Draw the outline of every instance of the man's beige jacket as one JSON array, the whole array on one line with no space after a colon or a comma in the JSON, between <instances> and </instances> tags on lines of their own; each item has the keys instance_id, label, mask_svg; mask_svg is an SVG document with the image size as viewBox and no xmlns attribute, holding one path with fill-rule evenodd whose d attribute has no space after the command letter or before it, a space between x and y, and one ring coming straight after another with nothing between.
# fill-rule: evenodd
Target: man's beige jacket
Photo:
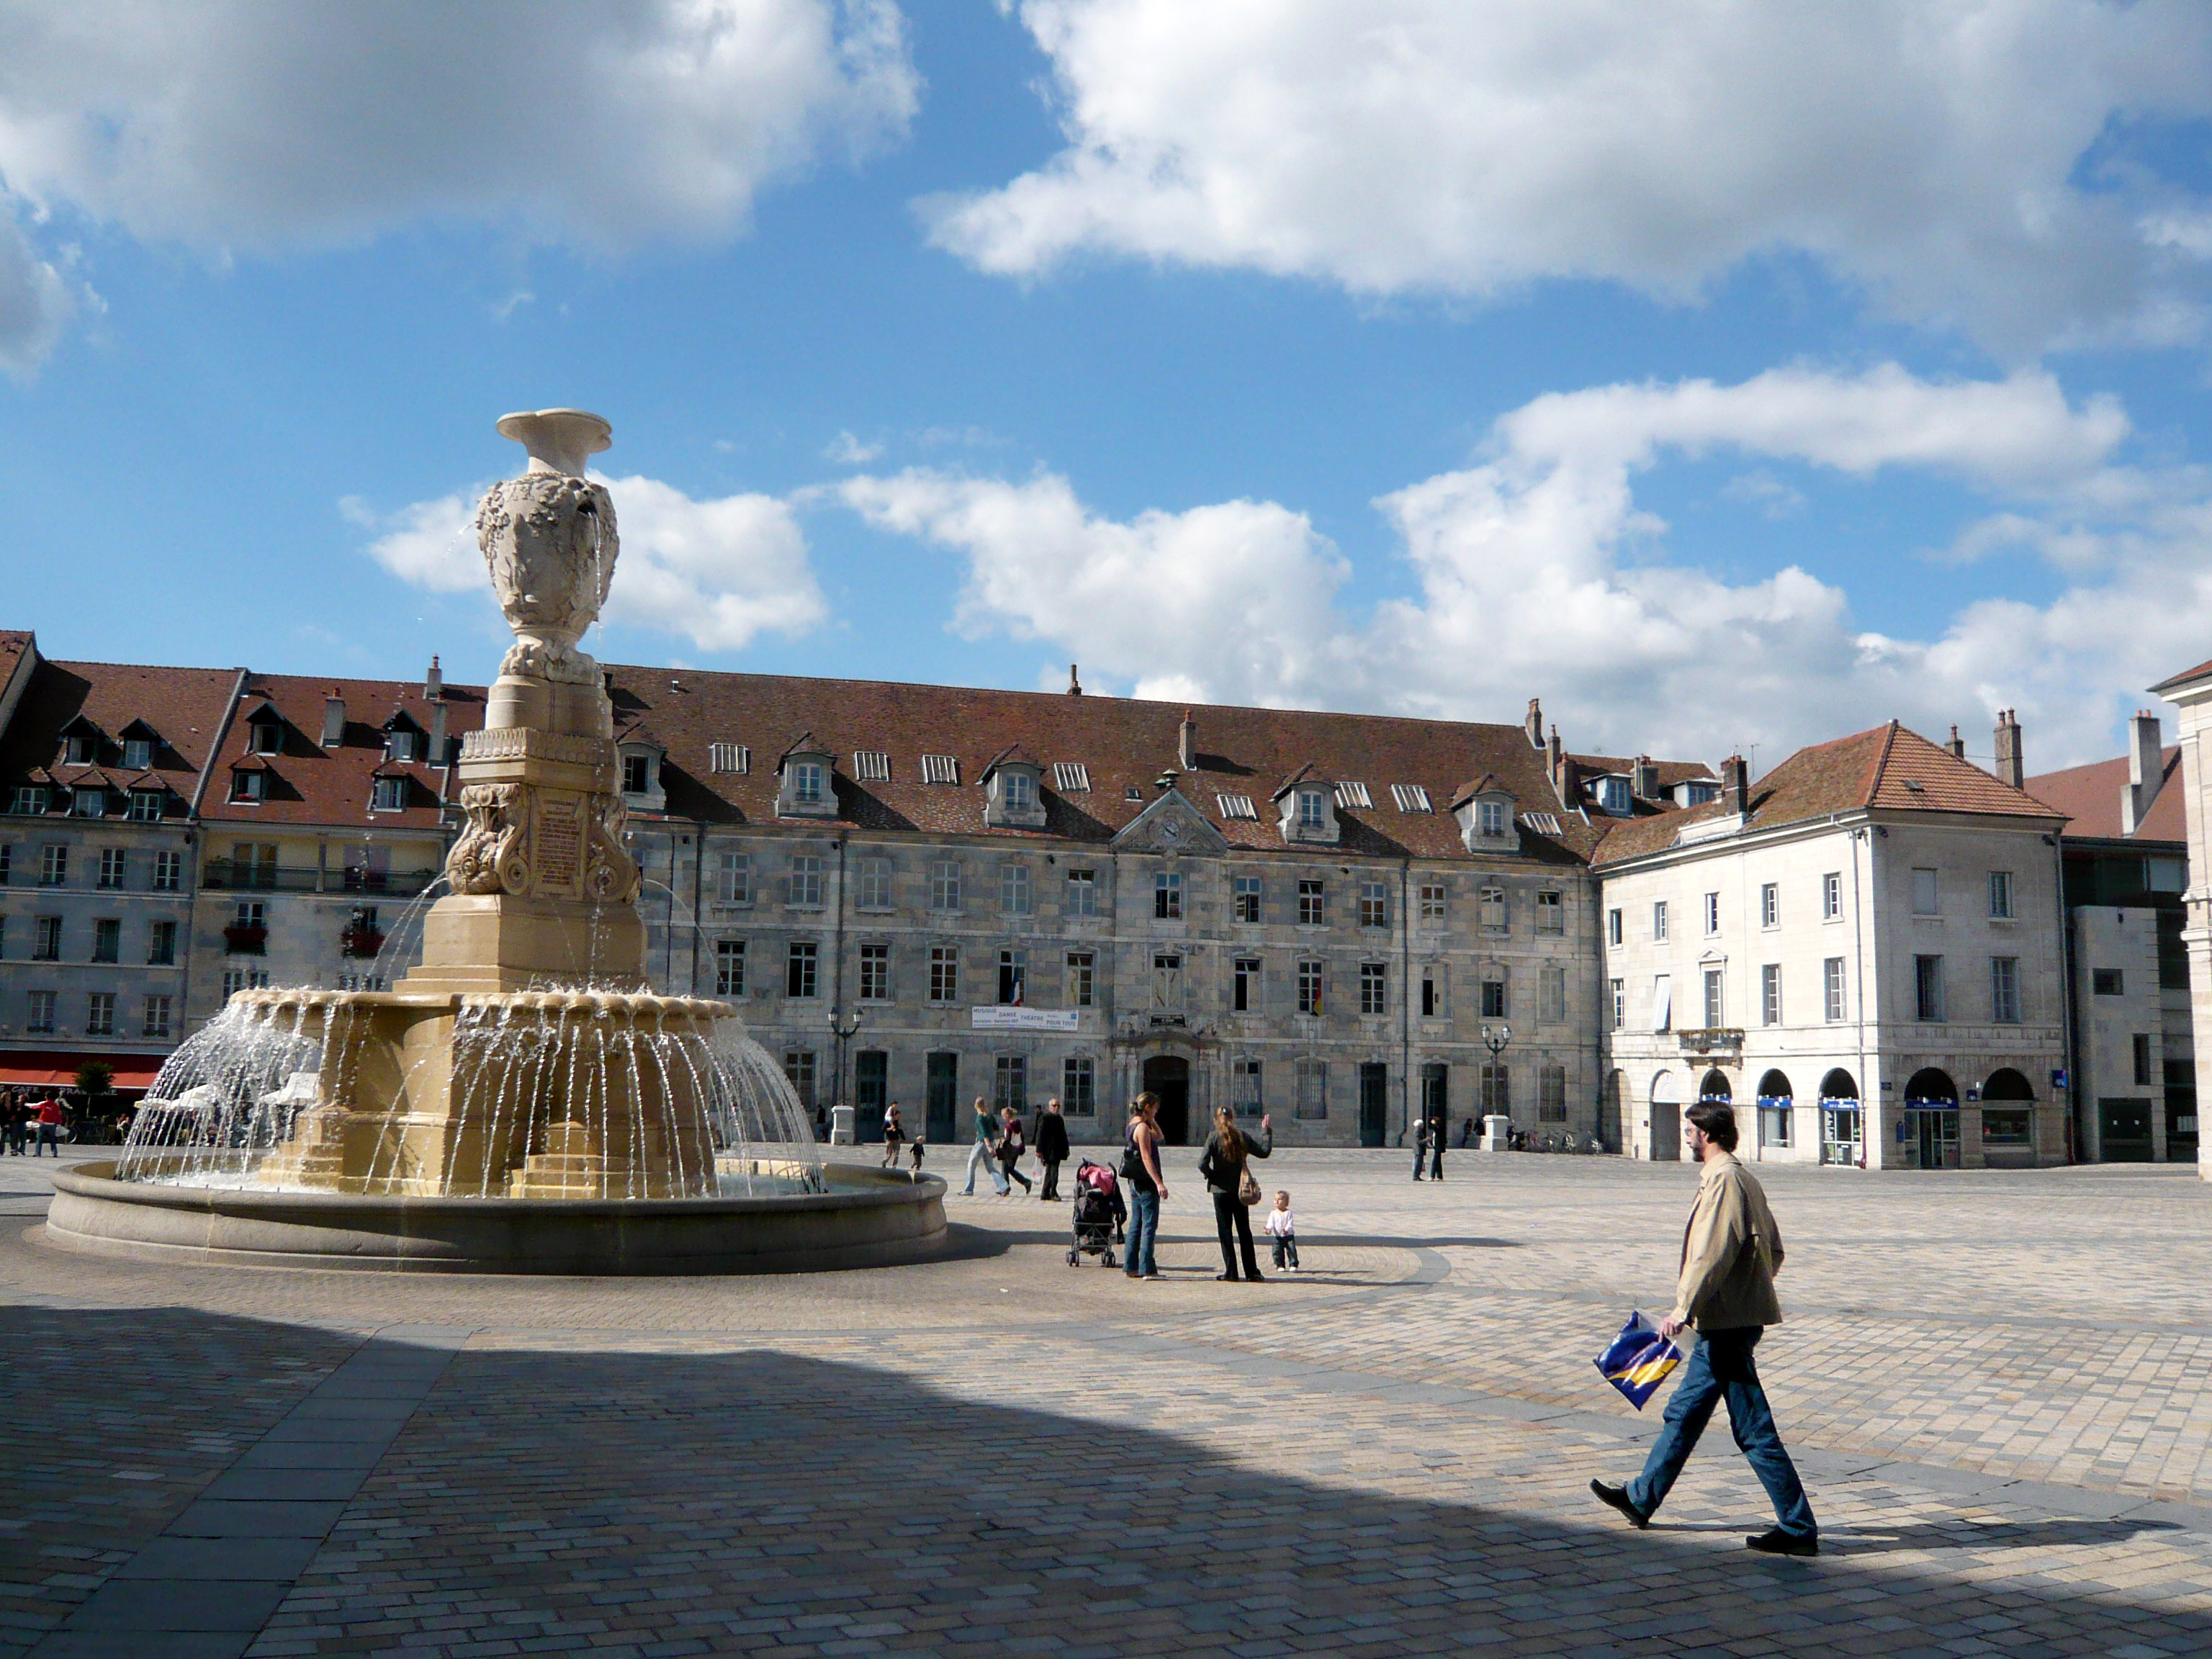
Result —
<instances>
[{"instance_id":1,"label":"man's beige jacket","mask_svg":"<svg viewBox=\"0 0 2212 1659\"><path fill-rule=\"evenodd\" d=\"M1702 1166L1701 1185L1686 1232L1674 1317L1705 1332L1780 1323L1783 1317L1773 1285L1773 1275L1783 1265L1784 1251L1779 1232L1759 1183L1732 1153L1711 1146Z\"/></svg>"}]
</instances>

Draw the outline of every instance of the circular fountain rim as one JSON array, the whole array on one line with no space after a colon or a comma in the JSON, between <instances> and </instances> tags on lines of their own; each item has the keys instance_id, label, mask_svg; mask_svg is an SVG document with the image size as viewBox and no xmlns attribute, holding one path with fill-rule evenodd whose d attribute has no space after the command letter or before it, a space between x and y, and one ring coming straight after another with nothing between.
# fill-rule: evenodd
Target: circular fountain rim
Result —
<instances>
[{"instance_id":1,"label":"circular fountain rim","mask_svg":"<svg viewBox=\"0 0 2212 1659\"><path fill-rule=\"evenodd\" d=\"M687 1199L539 1199L374 1195L178 1187L113 1178L114 1164L102 1160L54 1171L56 1197L43 1230L43 1241L58 1249L114 1257L227 1266L321 1269L588 1275L730 1274L878 1267L930 1260L946 1246L945 1180L860 1164L824 1164L830 1192Z\"/></svg>"}]
</instances>

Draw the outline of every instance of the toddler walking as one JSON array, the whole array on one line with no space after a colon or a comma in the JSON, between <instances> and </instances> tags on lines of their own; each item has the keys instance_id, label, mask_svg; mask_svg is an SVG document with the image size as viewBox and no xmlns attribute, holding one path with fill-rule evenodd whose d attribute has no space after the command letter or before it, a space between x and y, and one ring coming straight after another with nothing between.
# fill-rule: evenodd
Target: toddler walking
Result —
<instances>
[{"instance_id":1,"label":"toddler walking","mask_svg":"<svg viewBox=\"0 0 2212 1659\"><path fill-rule=\"evenodd\" d=\"M1274 1196L1274 1204L1266 1218L1266 1231L1272 1236L1273 1266L1278 1270L1298 1271L1298 1263L1294 1216L1290 1206L1290 1196L1286 1190L1278 1190Z\"/></svg>"}]
</instances>

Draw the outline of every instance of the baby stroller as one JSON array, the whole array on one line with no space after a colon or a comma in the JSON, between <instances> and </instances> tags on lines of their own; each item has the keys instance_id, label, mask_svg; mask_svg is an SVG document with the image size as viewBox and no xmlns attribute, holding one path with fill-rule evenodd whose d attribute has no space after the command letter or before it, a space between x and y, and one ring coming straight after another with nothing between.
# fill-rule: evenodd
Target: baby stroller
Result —
<instances>
[{"instance_id":1,"label":"baby stroller","mask_svg":"<svg viewBox=\"0 0 2212 1659\"><path fill-rule=\"evenodd\" d=\"M1069 1266L1077 1266L1084 1255L1103 1255L1104 1267L1116 1267L1113 1246L1121 1240L1127 1212L1117 1178L1110 1169L1085 1158L1075 1173L1072 1242L1066 1256Z\"/></svg>"}]
</instances>

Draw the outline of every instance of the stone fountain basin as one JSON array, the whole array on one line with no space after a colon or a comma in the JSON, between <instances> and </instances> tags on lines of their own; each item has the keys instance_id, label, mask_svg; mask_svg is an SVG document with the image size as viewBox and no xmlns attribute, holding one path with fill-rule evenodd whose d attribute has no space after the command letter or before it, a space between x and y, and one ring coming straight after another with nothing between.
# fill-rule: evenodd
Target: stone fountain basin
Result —
<instances>
[{"instance_id":1,"label":"stone fountain basin","mask_svg":"<svg viewBox=\"0 0 2212 1659\"><path fill-rule=\"evenodd\" d=\"M930 1260L945 1249L945 1180L862 1166L825 1164L828 1193L678 1200L542 1200L376 1196L186 1188L113 1179L113 1162L92 1162L54 1171L55 1194L43 1231L46 1244L98 1255L220 1266L380 1271L602 1275L741 1274L873 1267Z\"/></svg>"}]
</instances>

